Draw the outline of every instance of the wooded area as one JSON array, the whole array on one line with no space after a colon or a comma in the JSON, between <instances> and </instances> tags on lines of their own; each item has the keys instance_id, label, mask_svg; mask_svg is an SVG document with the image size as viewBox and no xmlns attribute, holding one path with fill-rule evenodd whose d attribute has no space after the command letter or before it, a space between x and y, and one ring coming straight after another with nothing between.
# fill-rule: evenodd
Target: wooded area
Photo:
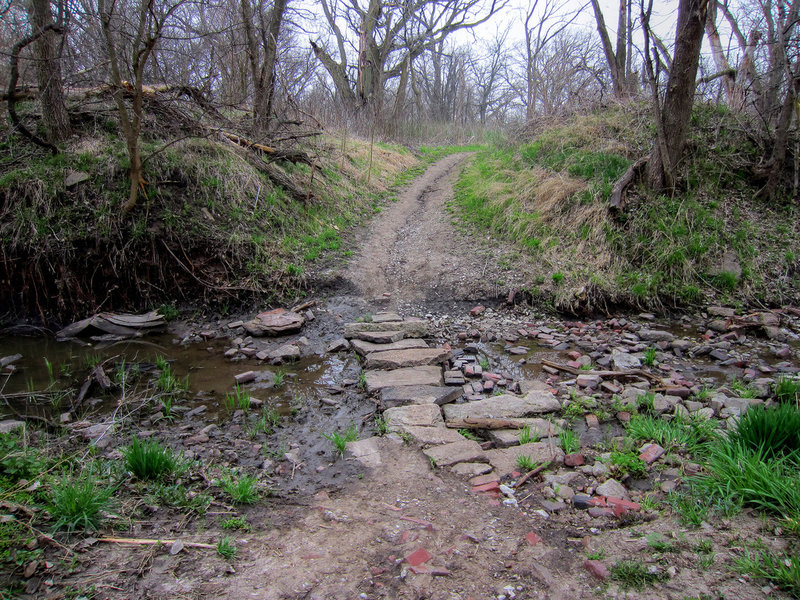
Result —
<instances>
[{"instance_id":1,"label":"wooded area","mask_svg":"<svg viewBox=\"0 0 800 600\"><path fill-rule=\"evenodd\" d=\"M456 131L476 124L502 130L527 125L535 130L537 120L572 114L611 102L650 97L657 133L647 171L647 182L656 189L673 189L693 102L715 102L740 115L742 134L755 140L762 152L755 160L763 197L772 198L785 183L797 189L792 131L796 120L800 61L798 50L798 1L681 1L675 14L674 41L665 43L650 27L653 2L620 0L615 31L611 30L598 0L580 9L562 0L529 0L525 6L514 6L507 0L420 0L399 4L376 0L252 1L216 0L57 0L7 1L0 11L0 44L7 59L0 68L11 123L16 132L55 152L71 134L70 113L93 91L104 88L114 100L129 159L130 194L123 210L132 210L145 181L140 143L145 96L156 90L185 90L202 108L224 118L244 138L267 145L285 136L278 131L300 126L341 128L407 142L431 125ZM591 16L598 32L592 36L579 23ZM489 38L476 37L487 30L487 23L502 23ZM700 56L704 36L713 61ZM20 100L36 99L20 111Z\"/></svg>"}]
</instances>

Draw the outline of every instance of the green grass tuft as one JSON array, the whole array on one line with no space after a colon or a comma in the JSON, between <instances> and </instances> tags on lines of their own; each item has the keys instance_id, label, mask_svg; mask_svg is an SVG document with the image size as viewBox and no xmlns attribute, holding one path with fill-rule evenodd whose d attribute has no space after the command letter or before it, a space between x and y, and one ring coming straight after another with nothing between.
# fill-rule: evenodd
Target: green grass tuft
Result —
<instances>
[{"instance_id":1,"label":"green grass tuft","mask_svg":"<svg viewBox=\"0 0 800 600\"><path fill-rule=\"evenodd\" d=\"M259 495L257 485L258 483L255 477L248 475L243 475L239 477L234 477L231 473L220 481L220 485L224 491L228 494L234 503L239 504L254 504L257 500Z\"/></svg>"},{"instance_id":2,"label":"green grass tuft","mask_svg":"<svg viewBox=\"0 0 800 600\"><path fill-rule=\"evenodd\" d=\"M180 459L172 450L163 446L156 440L142 441L137 437L133 437L129 446L122 451L125 461L126 468L137 478L141 480L156 480L166 477L175 473L182 467Z\"/></svg>"},{"instance_id":3,"label":"green grass tuft","mask_svg":"<svg viewBox=\"0 0 800 600\"><path fill-rule=\"evenodd\" d=\"M358 440L358 428L353 424L343 433L335 432L331 434L323 434L323 437L327 439L331 442L338 453L343 456L346 449L346 443Z\"/></svg>"},{"instance_id":4,"label":"green grass tuft","mask_svg":"<svg viewBox=\"0 0 800 600\"><path fill-rule=\"evenodd\" d=\"M51 516L55 519L54 526L55 530L66 530L69 534L79 530L86 531L95 531L100 527L103 521L103 511L108 508L115 490L112 486L103 483L96 477L91 468L87 468L77 475L66 475L52 484L51 502L49 508Z\"/></svg>"},{"instance_id":5,"label":"green grass tuft","mask_svg":"<svg viewBox=\"0 0 800 600\"><path fill-rule=\"evenodd\" d=\"M794 598L800 598L800 558L796 555L780 555L765 551L759 551L751 552L747 549L744 556L734 559L734 566L738 571L766 580L784 590Z\"/></svg>"}]
</instances>

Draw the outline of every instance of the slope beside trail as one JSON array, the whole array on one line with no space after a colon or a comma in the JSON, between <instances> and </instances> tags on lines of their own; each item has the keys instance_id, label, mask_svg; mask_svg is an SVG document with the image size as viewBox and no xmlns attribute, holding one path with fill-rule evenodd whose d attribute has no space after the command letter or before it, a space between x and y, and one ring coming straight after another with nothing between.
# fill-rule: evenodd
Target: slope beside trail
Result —
<instances>
[{"instance_id":1,"label":"slope beside trail","mask_svg":"<svg viewBox=\"0 0 800 600\"><path fill-rule=\"evenodd\" d=\"M484 233L464 231L455 228L447 206L453 198L453 187L460 171L472 155L466 152L445 157L432 165L374 219L360 241L358 250L342 276L353 284L360 297L369 302L385 294L391 294L391 307L405 303L443 300L474 300L498 296L513 282L515 275L500 268L497 261L505 250Z\"/></svg>"}]
</instances>

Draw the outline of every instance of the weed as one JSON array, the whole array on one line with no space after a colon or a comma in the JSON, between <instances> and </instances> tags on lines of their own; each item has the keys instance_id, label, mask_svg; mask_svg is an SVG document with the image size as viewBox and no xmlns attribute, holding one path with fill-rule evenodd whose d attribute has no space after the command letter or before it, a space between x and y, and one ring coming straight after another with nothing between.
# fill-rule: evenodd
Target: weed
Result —
<instances>
[{"instance_id":1,"label":"weed","mask_svg":"<svg viewBox=\"0 0 800 600\"><path fill-rule=\"evenodd\" d=\"M735 430L729 435L728 444L739 444L752 451L760 451L766 461L800 453L800 408L791 403L783 403L774 408L766 408L762 405L752 407L742 415Z\"/></svg>"},{"instance_id":2,"label":"weed","mask_svg":"<svg viewBox=\"0 0 800 600\"><path fill-rule=\"evenodd\" d=\"M634 439L649 441L654 441L668 450L675 448L684 448L692 455L703 454L707 452L711 442L717 439L719 435L714 422L709 420L696 418L692 419L686 419L676 418L671 421L645 415L634 415L628 425L627 430L628 435Z\"/></svg>"},{"instance_id":3,"label":"weed","mask_svg":"<svg viewBox=\"0 0 800 600\"><path fill-rule=\"evenodd\" d=\"M224 403L227 412L233 412L238 409L247 412L250 407L250 395L248 391L241 388L237 383L234 390L235 391L227 393Z\"/></svg>"},{"instance_id":4,"label":"weed","mask_svg":"<svg viewBox=\"0 0 800 600\"><path fill-rule=\"evenodd\" d=\"M758 397L758 390L754 387L750 385L738 378L735 378L731 384L732 390L736 392L738 396L742 398L753 399Z\"/></svg>"},{"instance_id":5,"label":"weed","mask_svg":"<svg viewBox=\"0 0 800 600\"><path fill-rule=\"evenodd\" d=\"M648 547L659 553L671 553L677 551L674 544L664 539L663 535L656 533L652 533L647 536L648 543Z\"/></svg>"},{"instance_id":6,"label":"weed","mask_svg":"<svg viewBox=\"0 0 800 600\"><path fill-rule=\"evenodd\" d=\"M205 514L213 499L209 494L191 491L184 485L179 483L167 484L158 482L155 485L152 492L152 496L159 504L169 507L174 507L185 510L194 512L198 514Z\"/></svg>"},{"instance_id":7,"label":"weed","mask_svg":"<svg viewBox=\"0 0 800 600\"><path fill-rule=\"evenodd\" d=\"M707 519L710 512L710 507L708 503L703 501L691 490L685 493L676 492L670 493L667 501L672 507L677 514L680 522L687 525L698 527Z\"/></svg>"},{"instance_id":8,"label":"weed","mask_svg":"<svg viewBox=\"0 0 800 600\"><path fill-rule=\"evenodd\" d=\"M254 504L258 498L257 479L251 475L246 475L236 478L231 473L220 481L220 486L230 497L235 504Z\"/></svg>"},{"instance_id":9,"label":"weed","mask_svg":"<svg viewBox=\"0 0 800 600\"><path fill-rule=\"evenodd\" d=\"M362 390L366 388L367 384L366 373L363 369L359 374L359 378L358 385Z\"/></svg>"},{"instance_id":10,"label":"weed","mask_svg":"<svg viewBox=\"0 0 800 600\"><path fill-rule=\"evenodd\" d=\"M794 402L796 405L800 404L800 379L785 376L779 378L774 387L775 396L778 401L782 403Z\"/></svg>"},{"instance_id":11,"label":"weed","mask_svg":"<svg viewBox=\"0 0 800 600\"><path fill-rule=\"evenodd\" d=\"M343 434L335 432L331 434L323 434L323 437L329 440L342 457L343 457L348 442L356 441L358 436L358 431L356 426L353 423Z\"/></svg>"},{"instance_id":12,"label":"weed","mask_svg":"<svg viewBox=\"0 0 800 600\"><path fill-rule=\"evenodd\" d=\"M286 377L286 373L283 369L279 369L275 371L273 383L275 387L279 388L283 386L285 382Z\"/></svg>"},{"instance_id":13,"label":"weed","mask_svg":"<svg viewBox=\"0 0 800 600\"><path fill-rule=\"evenodd\" d=\"M156 480L170 475L178 471L182 466L179 457L170 449L162 446L157 440L142 441L134 436L129 446L122 451L125 461L126 468L140 480Z\"/></svg>"},{"instance_id":14,"label":"weed","mask_svg":"<svg viewBox=\"0 0 800 600\"><path fill-rule=\"evenodd\" d=\"M490 366L490 363L487 357L484 356L480 356L478 360L479 364L483 370L488 370Z\"/></svg>"},{"instance_id":15,"label":"weed","mask_svg":"<svg viewBox=\"0 0 800 600\"><path fill-rule=\"evenodd\" d=\"M655 348L648 348L645 352L642 360L642 364L646 366L652 367L655 363L656 357L656 352Z\"/></svg>"},{"instance_id":16,"label":"weed","mask_svg":"<svg viewBox=\"0 0 800 600\"><path fill-rule=\"evenodd\" d=\"M222 528L228 530L238 530L248 532L252 529L244 517L230 517L230 518L222 522L221 525Z\"/></svg>"},{"instance_id":17,"label":"weed","mask_svg":"<svg viewBox=\"0 0 800 600\"><path fill-rule=\"evenodd\" d=\"M171 366L163 357L156 357L156 365L159 370L159 374L156 383L156 388L161 392L166 394L183 392L188 389L188 376L182 381L177 378L172 371Z\"/></svg>"},{"instance_id":18,"label":"weed","mask_svg":"<svg viewBox=\"0 0 800 600\"><path fill-rule=\"evenodd\" d=\"M235 558L238 553L238 549L230 536L225 536L220 538L216 546L216 550L218 555L227 560L231 560Z\"/></svg>"},{"instance_id":19,"label":"weed","mask_svg":"<svg viewBox=\"0 0 800 600\"><path fill-rule=\"evenodd\" d=\"M371 314L370 313L366 313L362 316L357 318L356 321L359 322L365 323L369 323L373 322L373 318Z\"/></svg>"},{"instance_id":20,"label":"weed","mask_svg":"<svg viewBox=\"0 0 800 600\"><path fill-rule=\"evenodd\" d=\"M640 501L642 511L646 512L650 512L657 511L660 505L660 501L656 499L653 494L644 494Z\"/></svg>"},{"instance_id":21,"label":"weed","mask_svg":"<svg viewBox=\"0 0 800 600\"><path fill-rule=\"evenodd\" d=\"M529 456L525 455L521 455L517 457L515 465L522 470L529 471L534 470L539 465Z\"/></svg>"},{"instance_id":22,"label":"weed","mask_svg":"<svg viewBox=\"0 0 800 600\"><path fill-rule=\"evenodd\" d=\"M438 467L438 466L434 457L430 456L429 455L429 460L430 466L432 470L436 470Z\"/></svg>"},{"instance_id":23,"label":"weed","mask_svg":"<svg viewBox=\"0 0 800 600\"><path fill-rule=\"evenodd\" d=\"M563 451L567 454L572 454L577 453L580 447L580 442L578 437L570 428L564 428L559 435L560 441Z\"/></svg>"},{"instance_id":24,"label":"weed","mask_svg":"<svg viewBox=\"0 0 800 600\"><path fill-rule=\"evenodd\" d=\"M101 483L90 468L86 468L78 475L64 476L52 485L51 503L49 509L51 516L55 519L54 530L65 530L69 533L79 530L95 531L103 522L102 512L110 505L112 496L115 490L112 486Z\"/></svg>"},{"instance_id":25,"label":"weed","mask_svg":"<svg viewBox=\"0 0 800 600\"><path fill-rule=\"evenodd\" d=\"M13 432L6 434L0 434L0 475L8 476L13 481L20 479L28 479L37 475L44 467L45 462L37 449L25 445L21 434Z\"/></svg>"},{"instance_id":26,"label":"weed","mask_svg":"<svg viewBox=\"0 0 800 600\"><path fill-rule=\"evenodd\" d=\"M587 553L587 560L604 560L606 555L604 547L600 549Z\"/></svg>"},{"instance_id":27,"label":"weed","mask_svg":"<svg viewBox=\"0 0 800 600\"><path fill-rule=\"evenodd\" d=\"M530 425L526 425L520 430L519 441L520 445L531 443L538 442L540 438L538 431L531 431Z\"/></svg>"},{"instance_id":28,"label":"weed","mask_svg":"<svg viewBox=\"0 0 800 600\"><path fill-rule=\"evenodd\" d=\"M163 395L158 398L162 406L161 410L161 414L160 418L167 421L173 421L175 417L172 413L173 403L173 397L170 395Z\"/></svg>"},{"instance_id":29,"label":"weed","mask_svg":"<svg viewBox=\"0 0 800 600\"><path fill-rule=\"evenodd\" d=\"M723 271L714 276L713 279L714 283L722 290L728 292L732 291L739 285L739 278L735 273Z\"/></svg>"},{"instance_id":30,"label":"weed","mask_svg":"<svg viewBox=\"0 0 800 600\"><path fill-rule=\"evenodd\" d=\"M734 559L734 567L739 571L769 581L790 594L793 598L800 598L800 558L796 555L778 555L764 550L751 552L748 548L744 556Z\"/></svg>"},{"instance_id":31,"label":"weed","mask_svg":"<svg viewBox=\"0 0 800 600\"><path fill-rule=\"evenodd\" d=\"M640 458L636 452L626 452L614 451L611 455L611 463L616 470L621 474L628 474L632 477L637 478L643 478L647 476L647 464Z\"/></svg>"},{"instance_id":32,"label":"weed","mask_svg":"<svg viewBox=\"0 0 800 600\"><path fill-rule=\"evenodd\" d=\"M654 404L655 396L653 392L647 392L637 398L637 410L644 412L653 413L655 409L654 408Z\"/></svg>"},{"instance_id":33,"label":"weed","mask_svg":"<svg viewBox=\"0 0 800 600\"><path fill-rule=\"evenodd\" d=\"M156 309L158 313L160 313L164 320L168 322L175 320L180 314L178 309L172 304L168 304L164 303Z\"/></svg>"},{"instance_id":34,"label":"weed","mask_svg":"<svg viewBox=\"0 0 800 600\"><path fill-rule=\"evenodd\" d=\"M564 274L560 272L556 272L552 274L552 280L555 285L559 285L563 280L564 278Z\"/></svg>"},{"instance_id":35,"label":"weed","mask_svg":"<svg viewBox=\"0 0 800 600\"><path fill-rule=\"evenodd\" d=\"M613 579L619 582L622 589L628 589L632 588L640 590L646 586L654 584L664 580L668 577L665 573L651 571L644 563L633 560L624 560L618 562L610 568L610 572Z\"/></svg>"},{"instance_id":36,"label":"weed","mask_svg":"<svg viewBox=\"0 0 800 600\"><path fill-rule=\"evenodd\" d=\"M480 441L480 440L471 429L462 428L457 430L460 435L465 438L469 440L476 441Z\"/></svg>"}]
</instances>

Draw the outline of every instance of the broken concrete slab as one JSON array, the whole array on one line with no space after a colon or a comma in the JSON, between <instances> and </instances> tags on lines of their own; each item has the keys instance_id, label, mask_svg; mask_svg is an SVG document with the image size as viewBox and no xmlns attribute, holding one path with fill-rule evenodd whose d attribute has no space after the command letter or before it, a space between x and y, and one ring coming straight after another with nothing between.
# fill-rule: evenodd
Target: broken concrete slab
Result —
<instances>
[{"instance_id":1,"label":"broken concrete slab","mask_svg":"<svg viewBox=\"0 0 800 600\"><path fill-rule=\"evenodd\" d=\"M424 337L427 332L427 322L421 319L408 319L398 322L393 321L387 322L363 322L349 323L345 324L345 338L361 337L359 334L367 332L375 332L398 331L404 333L403 337L412 338Z\"/></svg>"},{"instance_id":2,"label":"broken concrete slab","mask_svg":"<svg viewBox=\"0 0 800 600\"><path fill-rule=\"evenodd\" d=\"M417 367L402 368L390 371L382 370L375 370L365 371L366 385L368 392L374 392L389 387L409 385L428 385L437 386L442 385L442 371L440 367L436 366L423 366Z\"/></svg>"},{"instance_id":3,"label":"broken concrete slab","mask_svg":"<svg viewBox=\"0 0 800 600\"><path fill-rule=\"evenodd\" d=\"M401 350L415 348L427 348L428 344L424 340L417 338L413 338L401 339L397 341L384 344L375 343L355 338L351 340L351 344L356 353L361 356L365 356L373 352Z\"/></svg>"},{"instance_id":4,"label":"broken concrete slab","mask_svg":"<svg viewBox=\"0 0 800 600\"><path fill-rule=\"evenodd\" d=\"M486 463L462 462L464 463L457 463L450 468L451 472L461 476L473 478L492 472L492 466Z\"/></svg>"},{"instance_id":5,"label":"broken concrete slab","mask_svg":"<svg viewBox=\"0 0 800 600\"><path fill-rule=\"evenodd\" d=\"M452 404L444 407L445 415L448 420L479 418L512 418L534 416L532 415L554 412L561 409L561 405L557 398L550 392L538 391L534 390L522 397L505 394L477 401L456 405Z\"/></svg>"},{"instance_id":6,"label":"broken concrete slab","mask_svg":"<svg viewBox=\"0 0 800 600\"><path fill-rule=\"evenodd\" d=\"M455 401L461 394L461 390L457 388L425 385L402 385L404 386L388 387L381 389L381 402L385 408L389 408L397 406L402 406L410 404L432 404L443 405Z\"/></svg>"},{"instance_id":7,"label":"broken concrete slab","mask_svg":"<svg viewBox=\"0 0 800 600\"><path fill-rule=\"evenodd\" d=\"M401 431L404 427L411 426L434 427L444 426L444 424L439 407L434 404L423 404L419 405L411 405L392 408L385 410L383 416L389 431Z\"/></svg>"},{"instance_id":8,"label":"broken concrete slab","mask_svg":"<svg viewBox=\"0 0 800 600\"><path fill-rule=\"evenodd\" d=\"M501 476L512 472L518 470L517 463L519 456L527 456L535 463L541 463L550 461L560 463L564 461L564 452L556 442L551 442L543 441L502 449L489 450L485 452L489 462Z\"/></svg>"},{"instance_id":9,"label":"broken concrete slab","mask_svg":"<svg viewBox=\"0 0 800 600\"><path fill-rule=\"evenodd\" d=\"M452 351L442 348L409 348L411 349L389 350L385 351L373 352L367 355L365 365L367 369L395 369L400 368L441 364L449 359L452 355Z\"/></svg>"},{"instance_id":10,"label":"broken concrete slab","mask_svg":"<svg viewBox=\"0 0 800 600\"><path fill-rule=\"evenodd\" d=\"M457 463L470 462L487 462L486 454L478 443L472 440L463 440L429 448L423 451L428 458L435 462L436 466L440 467L453 465Z\"/></svg>"}]
</instances>

